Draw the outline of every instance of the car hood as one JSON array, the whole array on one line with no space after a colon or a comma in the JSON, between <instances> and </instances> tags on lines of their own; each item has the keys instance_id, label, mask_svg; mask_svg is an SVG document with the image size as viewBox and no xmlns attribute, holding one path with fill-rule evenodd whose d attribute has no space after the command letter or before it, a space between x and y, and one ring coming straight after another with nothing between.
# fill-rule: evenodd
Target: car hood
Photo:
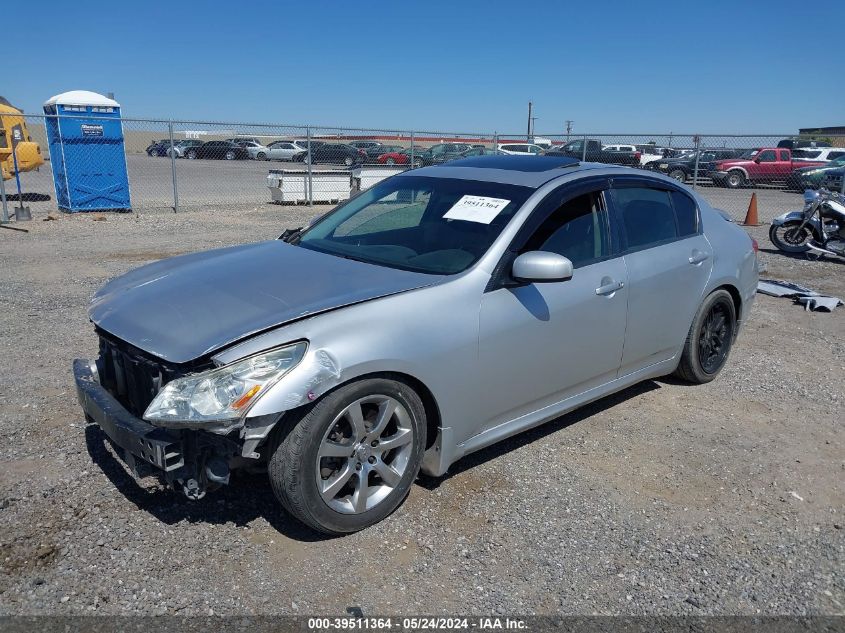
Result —
<instances>
[{"instance_id":1,"label":"car hood","mask_svg":"<svg viewBox=\"0 0 845 633\"><path fill-rule=\"evenodd\" d=\"M377 266L309 250L276 240L197 253L162 260L139 268L109 282L95 294L89 309L89 317L99 328L136 347L168 361L182 363L196 359L253 334L308 316L360 302L438 283L443 277Z\"/></svg>"}]
</instances>

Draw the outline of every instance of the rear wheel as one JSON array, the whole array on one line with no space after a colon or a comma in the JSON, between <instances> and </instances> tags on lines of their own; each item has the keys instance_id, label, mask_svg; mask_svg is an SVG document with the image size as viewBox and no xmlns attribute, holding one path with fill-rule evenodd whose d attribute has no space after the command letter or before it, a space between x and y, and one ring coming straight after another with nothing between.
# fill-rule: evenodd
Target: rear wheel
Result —
<instances>
[{"instance_id":1,"label":"rear wheel","mask_svg":"<svg viewBox=\"0 0 845 633\"><path fill-rule=\"evenodd\" d=\"M192 159L192 160L197 158L197 152L194 150L189 150L186 155L188 159Z\"/></svg>"},{"instance_id":2,"label":"rear wheel","mask_svg":"<svg viewBox=\"0 0 845 633\"><path fill-rule=\"evenodd\" d=\"M695 384L701 384L712 381L722 369L728 357L733 341L736 328L736 312L731 295L725 290L720 289L713 292L704 300L693 321L686 340L679 365L675 372L676 376Z\"/></svg>"},{"instance_id":3,"label":"rear wheel","mask_svg":"<svg viewBox=\"0 0 845 633\"><path fill-rule=\"evenodd\" d=\"M226 151L225 156L224 156L226 160L233 160L237 157L236 156L235 152L233 150L230 150Z\"/></svg>"},{"instance_id":4,"label":"rear wheel","mask_svg":"<svg viewBox=\"0 0 845 633\"><path fill-rule=\"evenodd\" d=\"M256 159L259 160L267 160L267 154L263 152L259 152L258 154L257 152Z\"/></svg>"},{"instance_id":5,"label":"rear wheel","mask_svg":"<svg viewBox=\"0 0 845 633\"><path fill-rule=\"evenodd\" d=\"M802 221L796 220L779 225L771 224L769 232L769 237L772 242L779 250L790 253L802 253L810 250L807 245L814 237L813 233L808 225L801 228Z\"/></svg>"},{"instance_id":6,"label":"rear wheel","mask_svg":"<svg viewBox=\"0 0 845 633\"><path fill-rule=\"evenodd\" d=\"M352 165L354 161L353 161L352 157L347 156L347 157L344 158L344 165L348 167Z\"/></svg>"},{"instance_id":7,"label":"rear wheel","mask_svg":"<svg viewBox=\"0 0 845 633\"><path fill-rule=\"evenodd\" d=\"M393 158L387 158L385 162L388 165L395 165L396 163L395 159Z\"/></svg>"},{"instance_id":8,"label":"rear wheel","mask_svg":"<svg viewBox=\"0 0 845 633\"><path fill-rule=\"evenodd\" d=\"M302 408L291 422L274 437L268 469L271 485L279 501L293 516L314 529L328 534L341 534L357 531L383 520L402 503L419 471L425 445L426 424L424 407L418 395L404 383L381 378L357 381L335 390L312 405Z\"/></svg>"}]
</instances>

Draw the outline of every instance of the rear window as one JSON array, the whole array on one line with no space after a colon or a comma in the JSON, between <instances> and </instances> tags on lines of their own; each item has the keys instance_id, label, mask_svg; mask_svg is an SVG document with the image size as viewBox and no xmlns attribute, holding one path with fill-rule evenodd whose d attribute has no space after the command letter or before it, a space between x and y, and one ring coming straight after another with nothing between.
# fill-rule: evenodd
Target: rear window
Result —
<instances>
[{"instance_id":1,"label":"rear window","mask_svg":"<svg viewBox=\"0 0 845 633\"><path fill-rule=\"evenodd\" d=\"M697 207L693 199L686 194L674 190L670 194L677 221L678 232L680 237L687 237L698 233L698 216Z\"/></svg>"},{"instance_id":2,"label":"rear window","mask_svg":"<svg viewBox=\"0 0 845 633\"><path fill-rule=\"evenodd\" d=\"M811 159L818 158L821 154L821 150L813 150L797 149L792 152L794 158L806 158Z\"/></svg>"}]
</instances>

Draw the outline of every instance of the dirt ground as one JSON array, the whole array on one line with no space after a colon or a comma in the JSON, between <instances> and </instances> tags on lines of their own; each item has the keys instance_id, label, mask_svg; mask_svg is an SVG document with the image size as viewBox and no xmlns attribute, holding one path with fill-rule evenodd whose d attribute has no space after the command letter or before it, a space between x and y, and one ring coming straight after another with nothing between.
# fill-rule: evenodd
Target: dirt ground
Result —
<instances>
[{"instance_id":1,"label":"dirt ground","mask_svg":"<svg viewBox=\"0 0 845 633\"><path fill-rule=\"evenodd\" d=\"M26 234L0 229L0 614L107 613L183 614L343 613L351 605L369 614L417 613L706 614L845 614L845 456L842 424L845 419L845 307L832 314L806 312L790 300L759 296L725 370L715 382L694 388L671 380L649 381L460 461L443 479L422 478L402 508L382 524L349 537L326 539L305 530L277 508L266 480L257 474L235 477L231 486L192 504L147 479L136 482L113 456L97 426L87 426L74 396L71 359L96 355L96 339L85 312L92 292L108 279L145 262L185 252L276 237L284 228L301 225L315 210L263 205L236 213L203 211L177 215L60 215L54 222L37 215ZM759 240L766 277L793 281L845 298L845 263L788 257L773 250L765 226L749 230Z\"/></svg>"}]
</instances>

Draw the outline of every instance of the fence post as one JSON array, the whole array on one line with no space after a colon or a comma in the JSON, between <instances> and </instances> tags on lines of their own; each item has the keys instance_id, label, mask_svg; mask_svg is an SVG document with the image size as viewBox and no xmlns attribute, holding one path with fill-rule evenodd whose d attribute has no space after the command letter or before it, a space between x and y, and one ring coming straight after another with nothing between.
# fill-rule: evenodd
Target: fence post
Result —
<instances>
[{"instance_id":1,"label":"fence post","mask_svg":"<svg viewBox=\"0 0 845 633\"><path fill-rule=\"evenodd\" d=\"M5 188L4 179L1 172L0 174L0 198L2 198L2 219L0 219L0 223L7 224L11 221L8 213L8 206L6 193ZM2 120L0 118L0 123Z\"/></svg>"},{"instance_id":2,"label":"fence post","mask_svg":"<svg viewBox=\"0 0 845 633\"><path fill-rule=\"evenodd\" d=\"M413 169L415 166L415 135L412 130L410 133L410 169Z\"/></svg>"},{"instance_id":3,"label":"fence post","mask_svg":"<svg viewBox=\"0 0 845 633\"><path fill-rule=\"evenodd\" d=\"M307 198L309 207L313 207L313 196L312 161L313 163L311 152L311 133L310 128L306 128L307 149L307 153L306 155L308 160L307 171Z\"/></svg>"},{"instance_id":4,"label":"fence post","mask_svg":"<svg viewBox=\"0 0 845 633\"><path fill-rule=\"evenodd\" d=\"M696 134L695 139L695 149L696 155L694 167L693 181L692 185L693 189L697 189L697 183L699 167L700 151L700 136Z\"/></svg>"},{"instance_id":5,"label":"fence post","mask_svg":"<svg viewBox=\"0 0 845 633\"><path fill-rule=\"evenodd\" d=\"M178 213L179 208L176 163L176 157L174 148L173 125L172 119L168 122L169 139L170 145L169 152L171 160L172 181L173 189L174 213Z\"/></svg>"},{"instance_id":6,"label":"fence post","mask_svg":"<svg viewBox=\"0 0 845 633\"><path fill-rule=\"evenodd\" d=\"M498 132L494 130L493 141L493 150L495 156L498 152Z\"/></svg>"},{"instance_id":7,"label":"fence post","mask_svg":"<svg viewBox=\"0 0 845 633\"><path fill-rule=\"evenodd\" d=\"M588 139L586 133L583 138L582 158L582 162L586 162Z\"/></svg>"}]
</instances>

